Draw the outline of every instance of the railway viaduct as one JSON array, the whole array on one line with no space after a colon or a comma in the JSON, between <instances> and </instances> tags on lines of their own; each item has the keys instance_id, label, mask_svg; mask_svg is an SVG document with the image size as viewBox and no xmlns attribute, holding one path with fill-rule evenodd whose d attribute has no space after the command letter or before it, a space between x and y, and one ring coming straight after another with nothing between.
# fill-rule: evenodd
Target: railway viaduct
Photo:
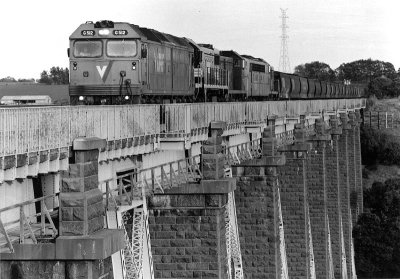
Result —
<instances>
[{"instance_id":1,"label":"railway viaduct","mask_svg":"<svg viewBox=\"0 0 400 279\"><path fill-rule=\"evenodd\" d=\"M356 278L351 230L358 214L363 211L360 139L360 114L365 106L365 99L324 100L229 103L72 107L11 108L0 110L0 275L1 279L22 278L55 278L59 279L102 278Z\"/></svg>"}]
</instances>

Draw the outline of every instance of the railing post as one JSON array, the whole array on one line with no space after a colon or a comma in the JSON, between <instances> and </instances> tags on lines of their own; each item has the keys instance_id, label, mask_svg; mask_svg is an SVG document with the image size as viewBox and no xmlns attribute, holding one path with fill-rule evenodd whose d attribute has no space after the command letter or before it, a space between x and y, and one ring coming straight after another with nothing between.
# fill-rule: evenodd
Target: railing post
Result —
<instances>
[{"instance_id":1,"label":"railing post","mask_svg":"<svg viewBox=\"0 0 400 279\"><path fill-rule=\"evenodd\" d=\"M380 114L379 112L378 112L377 116L378 114L377 119L378 125L378 129L380 129Z\"/></svg>"},{"instance_id":2,"label":"railing post","mask_svg":"<svg viewBox=\"0 0 400 279\"><path fill-rule=\"evenodd\" d=\"M152 167L151 172L151 177L152 189L154 192L155 188L155 177L154 170Z\"/></svg>"},{"instance_id":3,"label":"railing post","mask_svg":"<svg viewBox=\"0 0 400 279\"><path fill-rule=\"evenodd\" d=\"M121 199L123 194L122 187L122 178L119 178L118 181L118 194Z\"/></svg>"},{"instance_id":4,"label":"railing post","mask_svg":"<svg viewBox=\"0 0 400 279\"><path fill-rule=\"evenodd\" d=\"M110 193L109 186L109 181L106 181L106 210L109 210L109 197Z\"/></svg>"},{"instance_id":5,"label":"railing post","mask_svg":"<svg viewBox=\"0 0 400 279\"><path fill-rule=\"evenodd\" d=\"M45 220L44 205L44 200L43 198L40 202L41 212L40 219L41 217L41 230L43 235L45 235Z\"/></svg>"},{"instance_id":6,"label":"railing post","mask_svg":"<svg viewBox=\"0 0 400 279\"><path fill-rule=\"evenodd\" d=\"M169 163L169 165L170 171L169 169L170 173L169 172L170 179L170 185L172 189L173 177L174 177L172 163L173 162Z\"/></svg>"},{"instance_id":7,"label":"railing post","mask_svg":"<svg viewBox=\"0 0 400 279\"><path fill-rule=\"evenodd\" d=\"M133 187L137 185L136 184L134 181L134 174L132 173L130 174L131 190L131 201L135 200L134 199L134 188L136 187Z\"/></svg>"},{"instance_id":8,"label":"railing post","mask_svg":"<svg viewBox=\"0 0 400 279\"><path fill-rule=\"evenodd\" d=\"M20 228L19 234L20 232L20 243L23 244L24 242L24 213L23 209L24 207L23 204L20 208L20 226L19 230Z\"/></svg>"}]
</instances>

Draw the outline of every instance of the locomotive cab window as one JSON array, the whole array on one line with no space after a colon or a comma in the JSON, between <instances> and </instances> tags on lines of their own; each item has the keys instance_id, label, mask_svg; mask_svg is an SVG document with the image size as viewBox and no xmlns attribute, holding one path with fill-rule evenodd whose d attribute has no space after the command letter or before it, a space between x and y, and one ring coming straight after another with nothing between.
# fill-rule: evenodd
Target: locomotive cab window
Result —
<instances>
[{"instance_id":1,"label":"locomotive cab window","mask_svg":"<svg viewBox=\"0 0 400 279\"><path fill-rule=\"evenodd\" d=\"M102 54L102 44L100 40L87 40L83 41L75 41L74 46L74 57L100 57Z\"/></svg>"},{"instance_id":2,"label":"locomotive cab window","mask_svg":"<svg viewBox=\"0 0 400 279\"><path fill-rule=\"evenodd\" d=\"M137 52L137 44L135 40L110 40L108 41L107 42L107 56L112 57L132 57L136 56Z\"/></svg>"}]
</instances>

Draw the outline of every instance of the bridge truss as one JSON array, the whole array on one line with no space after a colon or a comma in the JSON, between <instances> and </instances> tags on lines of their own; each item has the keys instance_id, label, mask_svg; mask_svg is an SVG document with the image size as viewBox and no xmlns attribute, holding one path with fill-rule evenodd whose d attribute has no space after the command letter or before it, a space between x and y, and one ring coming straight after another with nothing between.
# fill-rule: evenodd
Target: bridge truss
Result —
<instances>
[{"instance_id":1,"label":"bridge truss","mask_svg":"<svg viewBox=\"0 0 400 279\"><path fill-rule=\"evenodd\" d=\"M108 182L106 185L107 217L108 228L118 228L124 230L125 240L125 246L123 251L118 255L112 255L113 264L114 278L129 279L152 279L154 276L148 222L148 215L146 199L145 185L140 178L139 182L134 181L137 179L136 173L129 173L117 178L117 189L111 190ZM117 192L116 196L113 192Z\"/></svg>"},{"instance_id":2,"label":"bridge truss","mask_svg":"<svg viewBox=\"0 0 400 279\"><path fill-rule=\"evenodd\" d=\"M227 246L227 264L228 278L231 279L233 273L235 279L244 279L243 271L243 267L241 253L237 221L235 199L234 193L233 191L228 194L228 201L226 206L225 215L226 240ZM230 168L225 171L227 177L232 177L232 173Z\"/></svg>"}]
</instances>

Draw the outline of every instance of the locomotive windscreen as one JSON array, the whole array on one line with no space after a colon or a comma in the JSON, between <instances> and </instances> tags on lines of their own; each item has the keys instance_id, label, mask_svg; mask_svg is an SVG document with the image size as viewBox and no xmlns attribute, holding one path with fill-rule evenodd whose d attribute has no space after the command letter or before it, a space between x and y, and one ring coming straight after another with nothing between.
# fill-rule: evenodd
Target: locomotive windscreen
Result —
<instances>
[{"instance_id":1,"label":"locomotive windscreen","mask_svg":"<svg viewBox=\"0 0 400 279\"><path fill-rule=\"evenodd\" d=\"M102 54L102 44L100 40L87 40L83 41L76 41L74 44L74 52L73 52L75 57L100 57Z\"/></svg>"},{"instance_id":2,"label":"locomotive windscreen","mask_svg":"<svg viewBox=\"0 0 400 279\"><path fill-rule=\"evenodd\" d=\"M137 44L135 40L110 40L108 41L107 42L107 56L114 57L132 57L136 56L137 52Z\"/></svg>"}]
</instances>

